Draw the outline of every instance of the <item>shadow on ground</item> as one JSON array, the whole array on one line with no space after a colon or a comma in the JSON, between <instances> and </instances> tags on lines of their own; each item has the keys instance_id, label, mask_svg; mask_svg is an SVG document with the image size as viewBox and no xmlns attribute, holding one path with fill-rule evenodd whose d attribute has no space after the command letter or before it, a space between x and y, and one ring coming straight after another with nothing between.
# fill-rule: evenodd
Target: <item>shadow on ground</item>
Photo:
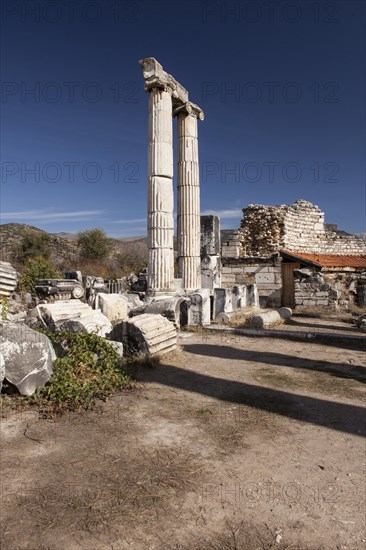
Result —
<instances>
[{"instance_id":1,"label":"shadow on ground","mask_svg":"<svg viewBox=\"0 0 366 550\"><path fill-rule=\"evenodd\" d=\"M156 383L209 397L223 401L247 406L273 414L282 416L339 431L360 436L366 436L365 409L359 406L343 403L334 402L314 397L310 397L264 387L252 384L216 377L168 364L150 368L143 367L136 370L135 376L138 381ZM247 352L223 346L211 346L196 344L184 346L185 351L195 354L227 358L228 353L234 359L266 362L266 357L269 363L278 365L279 360L291 367L291 357L278 354L264 354L256 352ZM202 366L205 358L195 355L189 364ZM361 367L357 366L351 366L352 372L359 375ZM316 366L316 362L305 360L308 369ZM327 365L323 365L317 368L323 370Z\"/></svg>"}]
</instances>

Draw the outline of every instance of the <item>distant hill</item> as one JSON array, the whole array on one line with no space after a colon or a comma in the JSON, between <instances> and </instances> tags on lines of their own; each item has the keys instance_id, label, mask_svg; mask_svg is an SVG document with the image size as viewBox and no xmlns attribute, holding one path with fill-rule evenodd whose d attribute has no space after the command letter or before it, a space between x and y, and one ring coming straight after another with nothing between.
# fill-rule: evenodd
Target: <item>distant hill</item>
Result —
<instances>
[{"instance_id":1,"label":"distant hill","mask_svg":"<svg viewBox=\"0 0 366 550\"><path fill-rule=\"evenodd\" d=\"M0 225L0 253L2 260L9 261L13 261L13 254L16 247L26 235L32 234L37 235L48 234L48 233L38 228L24 224L12 223ZM56 263L60 261L73 261L79 256L80 250L76 243L72 241L53 234L49 234L51 238L51 248L52 252L51 257L52 261Z\"/></svg>"},{"instance_id":2,"label":"distant hill","mask_svg":"<svg viewBox=\"0 0 366 550\"><path fill-rule=\"evenodd\" d=\"M33 226L15 223L0 224L0 259L11 262L14 261L14 251L18 245L26 235L33 234L37 235L48 234L51 240L51 261L56 264L68 264L72 270L74 264L80 263L80 249L76 242L77 234L67 232L52 234ZM123 254L131 256L133 255L143 259L147 256L147 239L143 236L130 237L117 239L111 238L112 248L109 257L111 261L118 255Z\"/></svg>"},{"instance_id":3,"label":"distant hill","mask_svg":"<svg viewBox=\"0 0 366 550\"><path fill-rule=\"evenodd\" d=\"M0 259L11 262L14 261L14 251L16 247L25 235L34 234L48 234L51 239L51 259L56 265L61 264L70 266L71 269L80 264L80 250L76 242L77 234L68 232L54 233L48 233L36 227L24 224L14 223L9 223L0 225ZM107 260L112 261L120 255L138 259L138 263L147 261L147 236L132 236L123 238L111 238L112 246L111 252ZM226 242L234 230L221 230L221 243ZM174 238L174 247L176 250L177 245L176 238Z\"/></svg>"}]
</instances>

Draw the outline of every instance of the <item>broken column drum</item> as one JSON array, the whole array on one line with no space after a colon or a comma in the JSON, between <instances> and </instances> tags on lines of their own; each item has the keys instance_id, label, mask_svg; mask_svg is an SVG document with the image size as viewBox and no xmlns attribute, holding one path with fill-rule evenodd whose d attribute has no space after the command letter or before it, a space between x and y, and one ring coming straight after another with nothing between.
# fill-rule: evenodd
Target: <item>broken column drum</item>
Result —
<instances>
[{"instance_id":1,"label":"broken column drum","mask_svg":"<svg viewBox=\"0 0 366 550\"><path fill-rule=\"evenodd\" d=\"M199 174L198 143L198 119L203 120L204 116L202 110L190 102L176 109L174 113L178 120L178 193L177 230L179 275L182 279L183 287L188 290L195 290L201 287L200 230L200 197Z\"/></svg>"}]
</instances>

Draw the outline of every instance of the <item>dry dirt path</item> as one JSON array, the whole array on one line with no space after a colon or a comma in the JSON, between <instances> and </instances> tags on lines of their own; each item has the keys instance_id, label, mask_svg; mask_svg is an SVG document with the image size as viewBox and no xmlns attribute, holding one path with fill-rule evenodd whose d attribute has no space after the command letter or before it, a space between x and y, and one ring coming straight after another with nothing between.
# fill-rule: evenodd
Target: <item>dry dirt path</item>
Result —
<instances>
[{"instance_id":1,"label":"dry dirt path","mask_svg":"<svg viewBox=\"0 0 366 550\"><path fill-rule=\"evenodd\" d=\"M85 414L70 414L56 420L40 420L35 412L8 413L2 420L1 458L2 506L1 549L58 550L190 549L285 550L346 549L361 550L365 548L365 443L364 388L366 371L363 352L310 343L215 334L181 333L183 351L165 359L159 367L140 369L136 374L139 389L117 395Z\"/></svg>"}]
</instances>

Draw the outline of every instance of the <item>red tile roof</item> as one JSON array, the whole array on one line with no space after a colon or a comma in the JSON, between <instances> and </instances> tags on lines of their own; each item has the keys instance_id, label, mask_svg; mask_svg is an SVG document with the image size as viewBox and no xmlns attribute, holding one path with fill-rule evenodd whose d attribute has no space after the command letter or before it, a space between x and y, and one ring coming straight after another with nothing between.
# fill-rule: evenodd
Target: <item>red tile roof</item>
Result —
<instances>
[{"instance_id":1,"label":"red tile roof","mask_svg":"<svg viewBox=\"0 0 366 550\"><path fill-rule=\"evenodd\" d=\"M336 255L324 254L310 253L291 251L287 250L283 250L282 252L300 260L304 260L312 263L322 267L343 267L366 268L366 255Z\"/></svg>"}]
</instances>

